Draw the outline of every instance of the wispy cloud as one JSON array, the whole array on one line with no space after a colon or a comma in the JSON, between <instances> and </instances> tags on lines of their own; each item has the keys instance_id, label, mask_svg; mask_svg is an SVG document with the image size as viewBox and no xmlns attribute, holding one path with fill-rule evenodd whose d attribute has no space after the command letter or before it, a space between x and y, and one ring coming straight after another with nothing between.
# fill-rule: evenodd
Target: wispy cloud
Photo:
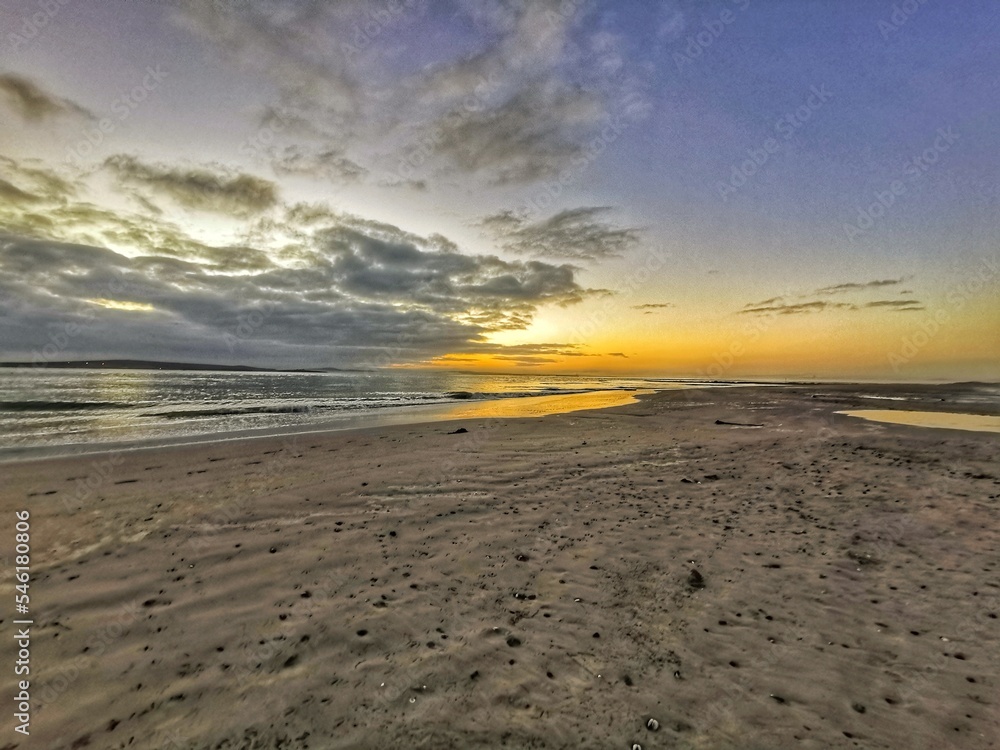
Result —
<instances>
[{"instance_id":1,"label":"wispy cloud","mask_svg":"<svg viewBox=\"0 0 1000 750\"><path fill-rule=\"evenodd\" d=\"M741 314L770 315L792 315L834 310L890 309L902 312L922 310L925 306L915 299L874 300L863 301L864 292L897 286L909 280L912 276L905 276L897 279L879 279L861 282L849 282L820 288L809 294L800 294L790 293L747 304L736 313ZM815 299L815 297L826 297L850 293L857 294L862 298L854 297L855 301L834 302L827 299ZM899 294L912 294L912 290L902 290Z\"/></svg>"},{"instance_id":2,"label":"wispy cloud","mask_svg":"<svg viewBox=\"0 0 1000 750\"><path fill-rule=\"evenodd\" d=\"M646 304L633 305L632 309L647 311L651 311L672 308L676 306L671 303L644 303Z\"/></svg>"},{"instance_id":3,"label":"wispy cloud","mask_svg":"<svg viewBox=\"0 0 1000 750\"><path fill-rule=\"evenodd\" d=\"M863 307L870 308L888 308L903 312L910 311L918 311L926 309L921 302L914 300L879 300L866 303Z\"/></svg>"},{"instance_id":4,"label":"wispy cloud","mask_svg":"<svg viewBox=\"0 0 1000 750\"><path fill-rule=\"evenodd\" d=\"M917 311L925 309L922 303L915 300L878 300L865 303L832 302L825 300L814 300L800 303L751 304L738 311L738 314L773 315L790 315L819 312L830 310L848 310L853 311L877 308L890 309L902 312Z\"/></svg>"},{"instance_id":5,"label":"wispy cloud","mask_svg":"<svg viewBox=\"0 0 1000 750\"><path fill-rule=\"evenodd\" d=\"M598 99L590 93L567 86L551 83L546 85L536 85L520 90L498 105L464 113L459 110L446 113L439 121L428 123L426 132L438 135L436 151L464 172L479 174L496 183L525 183L556 175L576 156L582 152L584 135L601 117L603 109Z\"/></svg>"},{"instance_id":6,"label":"wispy cloud","mask_svg":"<svg viewBox=\"0 0 1000 750\"><path fill-rule=\"evenodd\" d=\"M816 312L832 309L856 309L855 305L848 303L835 303L824 301L812 301L808 302L787 304L768 304L764 303L753 305L749 305L737 312L741 314L774 314L789 315Z\"/></svg>"},{"instance_id":7,"label":"wispy cloud","mask_svg":"<svg viewBox=\"0 0 1000 750\"><path fill-rule=\"evenodd\" d=\"M880 288L898 285L910 279L912 277L902 277L898 279L876 280L865 282L861 282L845 283L821 288L816 290L815 294L828 295L868 289Z\"/></svg>"},{"instance_id":8,"label":"wispy cloud","mask_svg":"<svg viewBox=\"0 0 1000 750\"><path fill-rule=\"evenodd\" d=\"M600 219L613 209L606 207L582 207L562 211L548 218L533 223L523 216L510 211L505 211L483 218L479 225L495 236L504 249L521 254L529 254L540 257L588 260L599 260L619 256L639 243L641 238L639 229L620 227Z\"/></svg>"},{"instance_id":9,"label":"wispy cloud","mask_svg":"<svg viewBox=\"0 0 1000 750\"><path fill-rule=\"evenodd\" d=\"M93 119L94 115L86 108L68 99L59 97L45 90L27 78L13 74L0 74L0 98L4 101L25 120L36 122L55 117L66 116Z\"/></svg>"},{"instance_id":10,"label":"wispy cloud","mask_svg":"<svg viewBox=\"0 0 1000 750\"><path fill-rule=\"evenodd\" d=\"M339 183L356 181L366 176L369 171L347 157L342 149L330 148L323 150L313 150L300 145L290 145L280 149L272 156L272 166L276 174L283 175L295 174L316 177Z\"/></svg>"}]
</instances>

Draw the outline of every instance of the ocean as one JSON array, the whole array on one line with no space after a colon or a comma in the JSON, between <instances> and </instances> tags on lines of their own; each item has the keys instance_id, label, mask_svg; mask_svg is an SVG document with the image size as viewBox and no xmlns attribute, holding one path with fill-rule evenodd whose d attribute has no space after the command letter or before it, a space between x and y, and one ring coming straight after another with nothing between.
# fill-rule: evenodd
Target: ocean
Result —
<instances>
[{"instance_id":1,"label":"ocean","mask_svg":"<svg viewBox=\"0 0 1000 750\"><path fill-rule=\"evenodd\" d=\"M248 435L286 430L330 429L446 419L449 405L505 399L684 386L680 383L634 378L497 375L411 370L311 373L16 368L0 370L0 458L87 452L124 444L163 444L186 442L221 434Z\"/></svg>"}]
</instances>

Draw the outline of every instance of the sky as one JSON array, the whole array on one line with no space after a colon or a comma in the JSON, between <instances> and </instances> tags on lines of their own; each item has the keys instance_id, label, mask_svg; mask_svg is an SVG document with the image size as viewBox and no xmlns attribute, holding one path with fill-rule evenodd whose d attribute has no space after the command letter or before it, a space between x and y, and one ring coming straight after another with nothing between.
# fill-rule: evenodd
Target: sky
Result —
<instances>
[{"instance_id":1,"label":"sky","mask_svg":"<svg viewBox=\"0 0 1000 750\"><path fill-rule=\"evenodd\" d=\"M661 0L369 0L0 0L0 361L130 358L287 368L419 367L477 371L677 377L884 380L1000 380L1000 6L992 0Z\"/></svg>"}]
</instances>

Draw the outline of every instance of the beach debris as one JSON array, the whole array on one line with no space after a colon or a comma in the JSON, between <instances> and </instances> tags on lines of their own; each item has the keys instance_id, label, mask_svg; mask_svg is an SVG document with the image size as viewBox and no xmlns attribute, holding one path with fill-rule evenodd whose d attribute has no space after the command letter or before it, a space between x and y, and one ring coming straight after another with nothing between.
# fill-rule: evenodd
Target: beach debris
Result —
<instances>
[{"instance_id":1,"label":"beach debris","mask_svg":"<svg viewBox=\"0 0 1000 750\"><path fill-rule=\"evenodd\" d=\"M752 427L759 428L764 426L763 424L749 423L742 423L725 421L716 419L715 424L718 425L735 426L746 427Z\"/></svg>"},{"instance_id":2,"label":"beach debris","mask_svg":"<svg viewBox=\"0 0 1000 750\"><path fill-rule=\"evenodd\" d=\"M786 704L788 700L778 695L774 694L770 694L769 697L776 701L777 703L782 704Z\"/></svg>"},{"instance_id":3,"label":"beach debris","mask_svg":"<svg viewBox=\"0 0 1000 750\"><path fill-rule=\"evenodd\" d=\"M467 429L463 427L462 427L448 433L449 435L460 434L464 434L469 433Z\"/></svg>"},{"instance_id":4,"label":"beach debris","mask_svg":"<svg viewBox=\"0 0 1000 750\"><path fill-rule=\"evenodd\" d=\"M681 483L691 484L696 483L701 483L697 480L694 480L687 477L682 477L681 479Z\"/></svg>"},{"instance_id":5,"label":"beach debris","mask_svg":"<svg viewBox=\"0 0 1000 750\"><path fill-rule=\"evenodd\" d=\"M637 743L633 743L632 747L631 745L631 750L642 750L642 746L641 745Z\"/></svg>"},{"instance_id":6,"label":"beach debris","mask_svg":"<svg viewBox=\"0 0 1000 750\"><path fill-rule=\"evenodd\" d=\"M696 590L704 589L706 585L704 578L700 572L696 569L692 569L689 574L687 583L689 588Z\"/></svg>"},{"instance_id":7,"label":"beach debris","mask_svg":"<svg viewBox=\"0 0 1000 750\"><path fill-rule=\"evenodd\" d=\"M651 731L657 731L660 726L659 722L655 718L650 718L646 724L647 729Z\"/></svg>"},{"instance_id":8,"label":"beach debris","mask_svg":"<svg viewBox=\"0 0 1000 750\"><path fill-rule=\"evenodd\" d=\"M521 553L520 553L515 556L516 560L520 562L525 562L531 559L530 558L527 554Z\"/></svg>"}]
</instances>

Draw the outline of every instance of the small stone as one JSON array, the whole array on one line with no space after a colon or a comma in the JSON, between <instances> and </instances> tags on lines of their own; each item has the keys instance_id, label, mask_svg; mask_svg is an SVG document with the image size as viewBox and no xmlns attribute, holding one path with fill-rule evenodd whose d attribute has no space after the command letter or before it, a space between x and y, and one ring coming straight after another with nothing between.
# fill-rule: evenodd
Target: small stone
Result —
<instances>
[{"instance_id":1,"label":"small stone","mask_svg":"<svg viewBox=\"0 0 1000 750\"><path fill-rule=\"evenodd\" d=\"M689 588L696 590L704 589L706 584L703 575L696 569L692 569L689 574L688 579L688 584Z\"/></svg>"}]
</instances>

